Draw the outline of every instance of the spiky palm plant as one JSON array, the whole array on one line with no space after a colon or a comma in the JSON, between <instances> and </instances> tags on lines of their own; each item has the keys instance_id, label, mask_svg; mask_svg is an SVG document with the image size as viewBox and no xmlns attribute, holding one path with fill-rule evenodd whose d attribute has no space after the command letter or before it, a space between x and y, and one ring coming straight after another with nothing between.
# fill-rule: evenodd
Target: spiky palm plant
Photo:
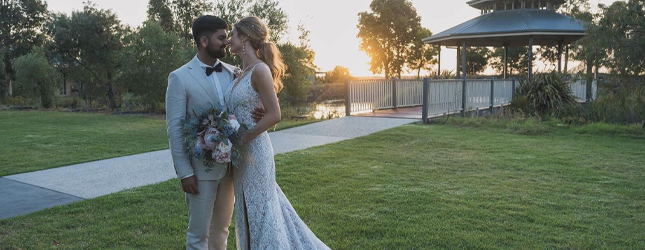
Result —
<instances>
[{"instance_id":1,"label":"spiky palm plant","mask_svg":"<svg viewBox=\"0 0 645 250\"><path fill-rule=\"evenodd\" d=\"M520 86L516 93L517 97L526 99L526 110L530 113L536 113L540 115L546 115L551 114L570 105L575 105L577 102L571 91L570 87L557 72L550 73L536 74L533 77L532 81L524 80L520 82Z\"/></svg>"}]
</instances>

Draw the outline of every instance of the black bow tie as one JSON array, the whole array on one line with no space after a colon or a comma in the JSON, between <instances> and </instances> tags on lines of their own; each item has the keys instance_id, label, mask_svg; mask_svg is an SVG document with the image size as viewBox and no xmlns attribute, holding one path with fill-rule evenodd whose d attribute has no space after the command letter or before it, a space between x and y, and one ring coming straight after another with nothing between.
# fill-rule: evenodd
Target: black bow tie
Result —
<instances>
[{"instance_id":1,"label":"black bow tie","mask_svg":"<svg viewBox=\"0 0 645 250\"><path fill-rule=\"evenodd\" d=\"M218 72L222 72L222 65L220 62L213 67L206 67L206 75L209 76L214 72L212 71Z\"/></svg>"}]
</instances>

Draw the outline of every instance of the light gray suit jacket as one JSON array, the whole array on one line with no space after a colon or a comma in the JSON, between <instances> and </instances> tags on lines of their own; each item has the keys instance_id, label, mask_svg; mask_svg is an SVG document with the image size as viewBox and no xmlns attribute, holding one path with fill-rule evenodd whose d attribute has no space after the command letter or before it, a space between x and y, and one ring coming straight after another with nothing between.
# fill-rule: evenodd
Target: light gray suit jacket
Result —
<instances>
[{"instance_id":1,"label":"light gray suit jacket","mask_svg":"<svg viewBox=\"0 0 645 250\"><path fill-rule=\"evenodd\" d=\"M199 180L220 180L226 173L226 164L216 165L212 171L206 173L202 160L192 157L187 153L182 132L182 127L181 120L186 118L187 113L192 114L193 110L205 110L218 103L218 95L214 85L208 80L204 70L200 65L196 56L193 60L171 73L168 78L168 85L166 95L166 117L167 131L170 149L177 177L181 179L193 175ZM222 62L222 64L231 75L232 80L234 77L235 67L226 63Z\"/></svg>"}]
</instances>

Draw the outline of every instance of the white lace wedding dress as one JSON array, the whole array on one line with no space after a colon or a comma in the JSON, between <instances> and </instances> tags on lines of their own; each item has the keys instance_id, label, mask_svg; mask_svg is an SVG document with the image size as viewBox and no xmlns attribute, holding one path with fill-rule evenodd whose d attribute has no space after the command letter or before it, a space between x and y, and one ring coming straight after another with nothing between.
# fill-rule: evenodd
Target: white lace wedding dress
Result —
<instances>
[{"instance_id":1,"label":"white lace wedding dress","mask_svg":"<svg viewBox=\"0 0 645 250\"><path fill-rule=\"evenodd\" d=\"M275 180L275 165L272 145L268 133L264 132L241 147L237 146L241 153L240 164L233 169L235 196L235 225L237 250L276 249L330 249L324 243L320 241L300 218L278 185ZM228 110L238 118L239 122L251 125L255 125L251 115L252 110L262 105L259 94L253 89L251 82L251 76L256 65L243 77L229 86L226 92L226 102Z\"/></svg>"}]
</instances>

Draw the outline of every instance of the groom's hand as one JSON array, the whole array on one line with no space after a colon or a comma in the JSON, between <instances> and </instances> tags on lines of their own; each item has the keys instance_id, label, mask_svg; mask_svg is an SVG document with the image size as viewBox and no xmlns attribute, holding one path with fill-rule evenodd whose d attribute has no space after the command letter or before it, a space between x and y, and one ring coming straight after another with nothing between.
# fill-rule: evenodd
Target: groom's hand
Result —
<instances>
[{"instance_id":1,"label":"groom's hand","mask_svg":"<svg viewBox=\"0 0 645 250\"><path fill-rule=\"evenodd\" d=\"M265 116L266 112L262 107L258 107L251 111L251 113L252 117L255 123L257 123Z\"/></svg>"},{"instance_id":2,"label":"groom's hand","mask_svg":"<svg viewBox=\"0 0 645 250\"><path fill-rule=\"evenodd\" d=\"M196 177L195 176L191 176L183 179L181 179L182 187L184 192L192 194L199 194L198 186Z\"/></svg>"}]
</instances>

